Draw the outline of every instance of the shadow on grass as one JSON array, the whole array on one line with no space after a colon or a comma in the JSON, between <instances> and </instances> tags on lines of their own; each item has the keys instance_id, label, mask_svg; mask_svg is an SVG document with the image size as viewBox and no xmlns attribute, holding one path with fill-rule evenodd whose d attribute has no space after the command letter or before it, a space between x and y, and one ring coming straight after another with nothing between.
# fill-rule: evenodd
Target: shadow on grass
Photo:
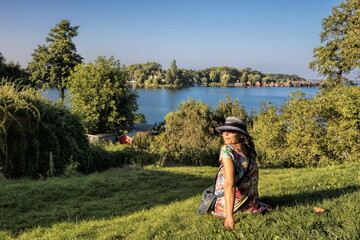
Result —
<instances>
[{"instance_id":1,"label":"shadow on grass","mask_svg":"<svg viewBox=\"0 0 360 240\"><path fill-rule=\"evenodd\" d=\"M262 197L261 200L271 205L273 208L278 207L291 207L300 204L310 204L327 199L334 199L339 197L344 194L352 193L360 190L360 186L354 185L353 186L349 186L341 188L328 189L308 192L304 192L296 194L286 194L279 196L274 196Z\"/></svg>"},{"instance_id":2,"label":"shadow on grass","mask_svg":"<svg viewBox=\"0 0 360 240\"><path fill-rule=\"evenodd\" d=\"M64 222L76 223L80 221L105 219L132 214L141 210L168 204L172 202L184 200L202 192L205 188L212 184L215 171L209 176L209 171L196 168L187 173L183 170L170 169L170 171L162 170L127 169L117 169L101 173L97 173L84 176L68 178L52 178L45 181L5 181L0 187L0 231L7 231L16 236L20 232L38 227L50 227L54 224ZM292 206L320 201L324 199L333 199L347 193L351 193L359 190L359 186L350 186L348 187L291 194L285 194L281 196L273 196L263 197L261 200L275 207Z\"/></svg>"},{"instance_id":3,"label":"shadow on grass","mask_svg":"<svg viewBox=\"0 0 360 240\"><path fill-rule=\"evenodd\" d=\"M138 169L116 169L116 170L84 176L68 178L54 178L43 181L28 181L10 182L0 187L0 230L8 231L16 236L22 231L38 227L49 227L56 223L103 219L126 215L145 209L149 209L158 205L165 205L175 201L181 201L196 195L211 184L212 178L176 172Z\"/></svg>"}]
</instances>

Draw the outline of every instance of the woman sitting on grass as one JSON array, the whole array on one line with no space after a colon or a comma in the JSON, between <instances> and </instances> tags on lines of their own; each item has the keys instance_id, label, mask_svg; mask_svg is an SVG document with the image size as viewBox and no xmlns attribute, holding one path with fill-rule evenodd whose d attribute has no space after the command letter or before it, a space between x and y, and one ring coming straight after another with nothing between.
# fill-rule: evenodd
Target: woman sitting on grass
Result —
<instances>
[{"instance_id":1,"label":"woman sitting on grass","mask_svg":"<svg viewBox=\"0 0 360 240\"><path fill-rule=\"evenodd\" d=\"M271 210L271 206L258 201L258 167L255 159L256 155L253 142L247 132L245 122L240 118L232 116L227 118L223 126L216 128L217 131L221 133L225 144L221 149L219 159L221 166L216 179L215 190L215 194L220 194L224 191L224 196L218 198L214 210L212 214L219 217L225 218L224 226L227 228L234 229L234 223L233 214L239 212L244 212L259 213Z\"/></svg>"}]
</instances>

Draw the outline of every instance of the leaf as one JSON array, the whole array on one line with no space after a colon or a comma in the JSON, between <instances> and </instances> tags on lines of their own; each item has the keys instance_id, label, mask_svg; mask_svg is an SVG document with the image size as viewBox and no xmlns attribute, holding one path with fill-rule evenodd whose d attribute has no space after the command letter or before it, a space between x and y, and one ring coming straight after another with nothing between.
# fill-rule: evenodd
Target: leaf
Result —
<instances>
[{"instance_id":1,"label":"leaf","mask_svg":"<svg viewBox=\"0 0 360 240\"><path fill-rule=\"evenodd\" d=\"M320 213L327 212L330 210L322 208L314 206L313 209L313 211L316 213Z\"/></svg>"}]
</instances>

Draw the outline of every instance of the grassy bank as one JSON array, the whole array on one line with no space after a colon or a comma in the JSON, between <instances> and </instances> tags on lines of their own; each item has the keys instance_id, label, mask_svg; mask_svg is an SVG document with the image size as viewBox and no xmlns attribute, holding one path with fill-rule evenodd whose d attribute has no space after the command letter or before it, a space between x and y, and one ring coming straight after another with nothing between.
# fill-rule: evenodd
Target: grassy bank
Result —
<instances>
[{"instance_id":1,"label":"grassy bank","mask_svg":"<svg viewBox=\"0 0 360 240\"><path fill-rule=\"evenodd\" d=\"M0 180L0 239L149 239L310 239L360 239L360 181L359 176L360 164L354 163L322 168L278 169L261 169L259 190L262 201L272 204L275 210L266 215L240 214L236 215L236 227L234 231L225 230L222 226L223 220L208 215L196 216L195 212L200 198L200 192L211 183L217 168L207 167L186 167L160 168L148 167L144 169L129 168L125 169L114 169L106 172L68 178L52 178L40 181L28 180ZM316 213L312 210L315 205L330 210L324 213Z\"/></svg>"}]
</instances>

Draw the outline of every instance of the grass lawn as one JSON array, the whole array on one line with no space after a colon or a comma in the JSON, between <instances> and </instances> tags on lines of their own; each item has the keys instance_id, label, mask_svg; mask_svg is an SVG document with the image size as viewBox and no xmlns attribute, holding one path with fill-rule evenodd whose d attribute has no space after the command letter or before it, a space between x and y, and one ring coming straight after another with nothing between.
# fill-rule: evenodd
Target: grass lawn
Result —
<instances>
[{"instance_id":1,"label":"grass lawn","mask_svg":"<svg viewBox=\"0 0 360 240\"><path fill-rule=\"evenodd\" d=\"M199 216L195 214L203 189L211 185L217 169L212 167L184 167L162 168L148 167L141 169L132 168L116 169L84 176L64 177L57 177L44 180L0 180L0 239L135 239L360 239L360 163L349 163L341 165L323 168L279 169L260 169L259 193L262 201L272 205L275 209L266 215L254 214L236 214L236 229L232 231L223 228L223 220L207 214ZM316 206L330 210L323 213L316 213L312 210Z\"/></svg>"}]
</instances>

